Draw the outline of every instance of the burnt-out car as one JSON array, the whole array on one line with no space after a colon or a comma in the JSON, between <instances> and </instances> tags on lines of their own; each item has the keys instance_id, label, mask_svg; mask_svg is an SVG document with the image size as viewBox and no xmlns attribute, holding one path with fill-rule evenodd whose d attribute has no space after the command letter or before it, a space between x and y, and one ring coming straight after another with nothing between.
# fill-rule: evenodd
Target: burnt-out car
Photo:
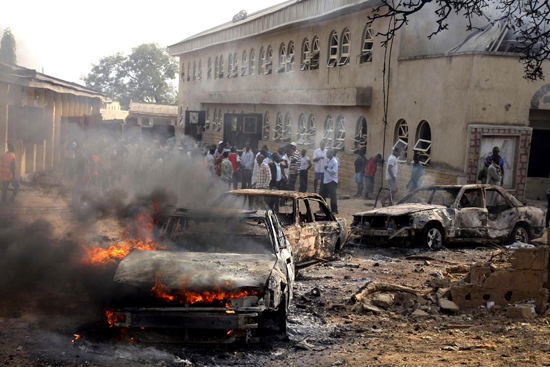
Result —
<instances>
[{"instance_id":1,"label":"burnt-out car","mask_svg":"<svg viewBox=\"0 0 550 367\"><path fill-rule=\"evenodd\" d=\"M470 185L438 186L423 187L404 197L397 205L356 213L351 226L352 233L364 236L368 241L379 242L421 243L429 248L439 248L446 242L477 242L481 243L510 241L527 243L530 239L541 237L543 233L544 213L541 209L523 204L499 186L474 184Z\"/></svg>"},{"instance_id":2,"label":"burnt-out car","mask_svg":"<svg viewBox=\"0 0 550 367\"><path fill-rule=\"evenodd\" d=\"M234 190L221 195L215 202L215 206L225 208L253 210L260 210L271 209L275 211L282 225L284 231L293 249L294 260L297 266L301 266L333 256L344 245L347 238L347 232L345 219L335 217L329 209L325 201L320 195L313 193L303 193L291 191L244 189L240 190Z\"/></svg>"},{"instance_id":3,"label":"burnt-out car","mask_svg":"<svg viewBox=\"0 0 550 367\"><path fill-rule=\"evenodd\" d=\"M277 217L270 211L180 211L162 215L159 236L168 247L168 251L151 251L135 250L122 259L116 270L114 281L120 286L120 294L113 302L109 317L115 327L124 328L127 335L143 335L147 332L173 329L188 342L206 342L229 343L237 340L256 341L258 337L274 333L286 333L286 313L291 300L294 278L294 264L290 245L285 237Z\"/></svg>"}]
</instances>

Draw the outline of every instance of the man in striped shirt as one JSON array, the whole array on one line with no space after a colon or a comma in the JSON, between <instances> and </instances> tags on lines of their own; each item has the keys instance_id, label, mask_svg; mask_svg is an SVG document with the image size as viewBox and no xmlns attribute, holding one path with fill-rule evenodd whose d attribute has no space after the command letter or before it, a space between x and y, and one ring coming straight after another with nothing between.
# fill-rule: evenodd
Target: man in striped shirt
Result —
<instances>
[{"instance_id":1,"label":"man in striped shirt","mask_svg":"<svg viewBox=\"0 0 550 367\"><path fill-rule=\"evenodd\" d=\"M257 174L255 186L256 189L269 189L269 187L272 177L271 171L268 164L264 161L265 157L261 154L256 157L257 165Z\"/></svg>"}]
</instances>

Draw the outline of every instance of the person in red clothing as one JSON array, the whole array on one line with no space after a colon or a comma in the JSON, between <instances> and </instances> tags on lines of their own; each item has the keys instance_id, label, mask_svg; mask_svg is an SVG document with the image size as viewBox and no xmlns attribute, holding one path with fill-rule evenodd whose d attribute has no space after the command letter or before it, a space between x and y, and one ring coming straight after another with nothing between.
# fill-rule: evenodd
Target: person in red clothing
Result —
<instances>
[{"instance_id":1,"label":"person in red clothing","mask_svg":"<svg viewBox=\"0 0 550 367\"><path fill-rule=\"evenodd\" d=\"M372 198L368 195L373 193L374 185L374 181L377 169L378 164L384 163L381 155L377 154L376 156L371 158L368 163L367 169L365 173L365 182L366 188L365 199L369 200Z\"/></svg>"},{"instance_id":2,"label":"person in red clothing","mask_svg":"<svg viewBox=\"0 0 550 367\"><path fill-rule=\"evenodd\" d=\"M233 177L232 175L233 189L235 190L237 189L238 181L238 174L240 162L241 161L240 157L237 153L235 147L231 147L231 152L228 157L229 161L232 163L233 169Z\"/></svg>"}]
</instances>

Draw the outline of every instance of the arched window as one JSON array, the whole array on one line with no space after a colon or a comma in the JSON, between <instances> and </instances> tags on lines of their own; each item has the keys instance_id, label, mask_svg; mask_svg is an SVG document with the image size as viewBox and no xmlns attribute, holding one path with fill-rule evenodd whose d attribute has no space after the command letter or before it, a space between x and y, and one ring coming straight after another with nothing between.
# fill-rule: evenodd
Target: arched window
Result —
<instances>
[{"instance_id":1,"label":"arched window","mask_svg":"<svg viewBox=\"0 0 550 367\"><path fill-rule=\"evenodd\" d=\"M306 140L304 144L305 145L312 147L314 146L316 138L316 122L315 118L313 114L311 114L308 119L307 130L307 136Z\"/></svg>"},{"instance_id":2,"label":"arched window","mask_svg":"<svg viewBox=\"0 0 550 367\"><path fill-rule=\"evenodd\" d=\"M180 66L180 71L181 69L180 75L181 73L181 81L184 82L185 80L185 60Z\"/></svg>"},{"instance_id":3,"label":"arched window","mask_svg":"<svg viewBox=\"0 0 550 367\"><path fill-rule=\"evenodd\" d=\"M208 130L210 126L211 121L210 120L210 108L207 108L206 112L205 125L205 130Z\"/></svg>"},{"instance_id":4,"label":"arched window","mask_svg":"<svg viewBox=\"0 0 550 367\"><path fill-rule=\"evenodd\" d=\"M288 47L287 53L286 70L287 72L291 72L294 71L294 67L295 49L295 45L293 41L290 41Z\"/></svg>"},{"instance_id":5,"label":"arched window","mask_svg":"<svg viewBox=\"0 0 550 367\"><path fill-rule=\"evenodd\" d=\"M197 78L197 69L196 60L194 60L193 65L193 74L192 78L194 82Z\"/></svg>"},{"instance_id":6,"label":"arched window","mask_svg":"<svg viewBox=\"0 0 550 367\"><path fill-rule=\"evenodd\" d=\"M234 64L233 71L234 69L233 74L234 78L238 77L239 73L239 66L238 68L239 63L238 56L236 52L235 52L233 56L233 66Z\"/></svg>"},{"instance_id":7,"label":"arched window","mask_svg":"<svg viewBox=\"0 0 550 367\"><path fill-rule=\"evenodd\" d=\"M262 129L262 139L265 140L269 140L270 134L270 122L269 111L266 111L264 118Z\"/></svg>"},{"instance_id":8,"label":"arched window","mask_svg":"<svg viewBox=\"0 0 550 367\"><path fill-rule=\"evenodd\" d=\"M367 25L364 30L362 42L362 46L360 58L360 63L372 62L372 53L374 42L374 36L372 27L369 25Z\"/></svg>"},{"instance_id":9,"label":"arched window","mask_svg":"<svg viewBox=\"0 0 550 367\"><path fill-rule=\"evenodd\" d=\"M282 140L285 142L290 142L292 138L292 119L290 113L287 113L284 124Z\"/></svg>"},{"instance_id":10,"label":"arched window","mask_svg":"<svg viewBox=\"0 0 550 367\"><path fill-rule=\"evenodd\" d=\"M217 133L222 131L223 117L222 111L220 108L218 111L218 122L216 128Z\"/></svg>"},{"instance_id":11,"label":"arched window","mask_svg":"<svg viewBox=\"0 0 550 367\"><path fill-rule=\"evenodd\" d=\"M307 138L307 128L305 116L302 112L299 117L297 131L297 144L304 144Z\"/></svg>"},{"instance_id":12,"label":"arched window","mask_svg":"<svg viewBox=\"0 0 550 367\"><path fill-rule=\"evenodd\" d=\"M351 35L349 30L345 29L342 33L341 43L340 54L338 65L341 66L349 64L350 60L350 53Z\"/></svg>"},{"instance_id":13,"label":"arched window","mask_svg":"<svg viewBox=\"0 0 550 367\"><path fill-rule=\"evenodd\" d=\"M309 70L311 65L311 46L308 38L305 38L302 43L301 62L301 69L299 69L303 71L305 70Z\"/></svg>"},{"instance_id":14,"label":"arched window","mask_svg":"<svg viewBox=\"0 0 550 367\"><path fill-rule=\"evenodd\" d=\"M255 74L256 64L256 56L254 48L252 48L250 52L249 65L249 75L253 75Z\"/></svg>"},{"instance_id":15,"label":"arched window","mask_svg":"<svg viewBox=\"0 0 550 367\"><path fill-rule=\"evenodd\" d=\"M325 140L327 149L328 148L332 148L333 144L334 134L334 122L331 115L327 115L324 126L324 130L323 139Z\"/></svg>"},{"instance_id":16,"label":"arched window","mask_svg":"<svg viewBox=\"0 0 550 367\"><path fill-rule=\"evenodd\" d=\"M219 78L223 78L224 76L224 59L223 55L220 56L219 67Z\"/></svg>"},{"instance_id":17,"label":"arched window","mask_svg":"<svg viewBox=\"0 0 550 367\"><path fill-rule=\"evenodd\" d=\"M356 152L362 149L366 150L367 144L367 122L366 117L362 116L358 119L355 132L354 143L354 147L353 151Z\"/></svg>"},{"instance_id":18,"label":"arched window","mask_svg":"<svg viewBox=\"0 0 550 367\"><path fill-rule=\"evenodd\" d=\"M332 31L329 38L329 51L328 58L327 67L331 68L337 66L338 61L339 45L339 39L338 34L336 31Z\"/></svg>"},{"instance_id":19,"label":"arched window","mask_svg":"<svg viewBox=\"0 0 550 367\"><path fill-rule=\"evenodd\" d=\"M202 78L202 61L203 60L199 59L197 73L197 80L201 80Z\"/></svg>"},{"instance_id":20,"label":"arched window","mask_svg":"<svg viewBox=\"0 0 550 367\"><path fill-rule=\"evenodd\" d=\"M282 139L283 135L284 125L283 121L283 117L281 113L279 112L278 111L276 123L274 130L274 135L273 139L274 141L278 141Z\"/></svg>"},{"instance_id":21,"label":"arched window","mask_svg":"<svg viewBox=\"0 0 550 367\"><path fill-rule=\"evenodd\" d=\"M273 68L273 49L270 45L267 47L266 54L265 73L267 75L268 75L272 74Z\"/></svg>"},{"instance_id":22,"label":"arched window","mask_svg":"<svg viewBox=\"0 0 550 367\"><path fill-rule=\"evenodd\" d=\"M266 52L264 48L262 47L261 47L259 55L259 75L265 75L265 65L267 60L266 59Z\"/></svg>"},{"instance_id":23,"label":"arched window","mask_svg":"<svg viewBox=\"0 0 550 367\"><path fill-rule=\"evenodd\" d=\"M397 122L394 135L394 144L393 149L398 148L401 150L401 154L397 161L403 162L407 162L407 153L409 137L409 131L407 122L402 119Z\"/></svg>"},{"instance_id":24,"label":"arched window","mask_svg":"<svg viewBox=\"0 0 550 367\"><path fill-rule=\"evenodd\" d=\"M218 79L219 75L219 60L218 56L216 56L215 61L215 62L214 79Z\"/></svg>"},{"instance_id":25,"label":"arched window","mask_svg":"<svg viewBox=\"0 0 550 367\"><path fill-rule=\"evenodd\" d=\"M286 71L286 47L285 43L282 43L279 50L279 58L278 69L278 73L281 73Z\"/></svg>"},{"instance_id":26,"label":"arched window","mask_svg":"<svg viewBox=\"0 0 550 367\"><path fill-rule=\"evenodd\" d=\"M335 133L334 143L333 148L336 149L340 150L344 149L345 145L345 120L343 116L339 116L336 122Z\"/></svg>"},{"instance_id":27,"label":"arched window","mask_svg":"<svg viewBox=\"0 0 550 367\"><path fill-rule=\"evenodd\" d=\"M310 70L318 70L319 68L320 52L320 46L319 37L315 36L312 41L311 49L312 47L311 56L311 61Z\"/></svg>"},{"instance_id":28,"label":"arched window","mask_svg":"<svg viewBox=\"0 0 550 367\"><path fill-rule=\"evenodd\" d=\"M248 51L244 50L242 56L242 57L241 76L245 77L248 73L248 67L249 69L248 61L247 52Z\"/></svg>"},{"instance_id":29,"label":"arched window","mask_svg":"<svg viewBox=\"0 0 550 367\"><path fill-rule=\"evenodd\" d=\"M207 73L207 80L211 80L212 78L212 62L211 57L208 58Z\"/></svg>"},{"instance_id":30,"label":"arched window","mask_svg":"<svg viewBox=\"0 0 550 367\"><path fill-rule=\"evenodd\" d=\"M191 79L191 64L189 60L188 64L187 75L187 81L190 81Z\"/></svg>"},{"instance_id":31,"label":"arched window","mask_svg":"<svg viewBox=\"0 0 550 367\"><path fill-rule=\"evenodd\" d=\"M424 120L419 125L417 129L416 138L416 142L414 148L414 152L420 154L420 162L424 165L429 164L431 156L431 151L432 139L431 130L430 126L428 122Z\"/></svg>"},{"instance_id":32,"label":"arched window","mask_svg":"<svg viewBox=\"0 0 550 367\"><path fill-rule=\"evenodd\" d=\"M233 76L233 58L232 54L229 54L228 59L228 71L227 76L228 78L232 78Z\"/></svg>"},{"instance_id":33,"label":"arched window","mask_svg":"<svg viewBox=\"0 0 550 367\"><path fill-rule=\"evenodd\" d=\"M218 124L218 113L216 109L214 108L213 114L212 127L214 131L219 131L217 130Z\"/></svg>"}]
</instances>

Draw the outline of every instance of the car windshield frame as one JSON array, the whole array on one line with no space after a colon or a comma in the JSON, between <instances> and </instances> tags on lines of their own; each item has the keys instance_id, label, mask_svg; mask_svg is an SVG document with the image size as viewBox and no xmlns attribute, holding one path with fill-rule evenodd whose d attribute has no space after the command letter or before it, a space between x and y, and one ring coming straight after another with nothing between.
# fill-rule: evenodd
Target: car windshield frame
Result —
<instances>
[{"instance_id":1,"label":"car windshield frame","mask_svg":"<svg viewBox=\"0 0 550 367\"><path fill-rule=\"evenodd\" d=\"M204 252L213 252L243 254L261 254L268 253L276 255L278 251L278 246L275 239L277 235L272 227L274 225L268 217L252 216L221 216L216 218L212 217L208 218L201 216L196 217L183 215L171 215L165 223L164 234L164 238L172 242L177 251ZM262 252L244 251L242 248L226 246L234 244L244 245L246 236L252 238L259 236L263 237L264 230L266 238L262 240L266 242L259 249L267 250ZM264 226L247 233L244 231L223 231L222 228L224 223L230 229L232 224L240 223L244 223L248 225L253 225L256 221L258 226ZM203 241L209 244L218 242L214 241L208 241L209 237L217 237L226 239L226 243L215 250L209 247L202 248ZM185 243L187 237L195 236L189 243ZM239 241L231 241L230 238L236 239L239 238ZM225 247L224 251L218 250ZM224 218L228 221L223 223ZM193 225L196 228L190 229ZM269 241L269 247L266 245Z\"/></svg>"},{"instance_id":2,"label":"car windshield frame","mask_svg":"<svg viewBox=\"0 0 550 367\"><path fill-rule=\"evenodd\" d=\"M399 201L396 205L407 204L416 204L437 205L441 205L450 208L455 204L457 199L460 195L462 187L423 187L425 188L420 188L409 194ZM453 200L449 203L444 202L444 204L433 204L433 201L436 196L439 195L443 196L441 192L442 190L447 194L453 195ZM429 199L425 202L416 201L414 202L409 201L409 200L422 192L428 192L431 191L431 194L429 194Z\"/></svg>"}]
</instances>

